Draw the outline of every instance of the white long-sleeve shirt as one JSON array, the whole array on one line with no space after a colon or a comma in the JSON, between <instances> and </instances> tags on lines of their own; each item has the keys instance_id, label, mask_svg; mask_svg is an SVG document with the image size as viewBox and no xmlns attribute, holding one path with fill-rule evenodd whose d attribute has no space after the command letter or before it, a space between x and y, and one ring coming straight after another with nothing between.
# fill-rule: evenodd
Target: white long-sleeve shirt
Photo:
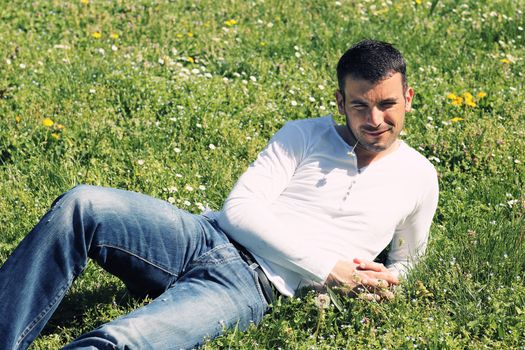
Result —
<instances>
[{"instance_id":1,"label":"white long-sleeve shirt","mask_svg":"<svg viewBox=\"0 0 525 350\"><path fill-rule=\"evenodd\" d=\"M240 178L225 202L223 209L214 215L222 229L251 252L276 288L284 295L292 295L299 287L323 283L339 259L351 260L356 257L366 260L373 260L387 245L391 244L386 266L395 274L403 273L425 251L430 225L438 202L438 183L435 169L429 161L401 140L398 149L358 170L356 155L336 130L332 116L319 118L291 121L275 134L266 147Z\"/></svg>"}]
</instances>

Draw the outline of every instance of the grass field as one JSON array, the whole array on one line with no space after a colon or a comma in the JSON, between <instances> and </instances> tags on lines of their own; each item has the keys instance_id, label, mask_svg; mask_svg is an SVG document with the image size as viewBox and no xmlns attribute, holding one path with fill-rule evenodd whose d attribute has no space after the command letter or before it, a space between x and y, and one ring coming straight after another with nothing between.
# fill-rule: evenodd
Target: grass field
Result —
<instances>
[{"instance_id":1,"label":"grass field","mask_svg":"<svg viewBox=\"0 0 525 350\"><path fill-rule=\"evenodd\" d=\"M362 1L280 0L226 1L44 1L0 0L0 264L37 221L56 196L79 183L116 187L146 193L198 213L204 205L218 210L233 184L270 138L287 120L337 113L332 94L336 88L335 63L348 46L365 37L393 42L408 60L408 81L415 88L414 110L407 117L403 139L430 159L439 171L441 195L426 258L403 284L393 302L373 303L351 299L342 299L342 307L317 308L314 293L301 298L279 299L260 326L243 333L232 331L206 345L207 349L241 348L324 349L342 348L399 349L461 349L466 348L525 349L525 83L525 1ZM76 281L62 306L31 349L55 349L83 333L144 303L131 299L120 282L91 264L84 275Z\"/></svg>"}]
</instances>

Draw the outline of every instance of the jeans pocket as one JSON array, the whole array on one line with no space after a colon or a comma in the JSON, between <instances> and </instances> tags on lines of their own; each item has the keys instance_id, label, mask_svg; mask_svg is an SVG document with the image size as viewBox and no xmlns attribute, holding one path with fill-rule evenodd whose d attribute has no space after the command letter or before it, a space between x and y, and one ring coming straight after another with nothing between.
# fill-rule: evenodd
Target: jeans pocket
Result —
<instances>
[{"instance_id":1,"label":"jeans pocket","mask_svg":"<svg viewBox=\"0 0 525 350\"><path fill-rule=\"evenodd\" d=\"M230 243L225 243L217 246L204 253L198 257L190 264L188 268L190 268L196 265L215 265L227 263L236 260L241 259L235 247Z\"/></svg>"}]
</instances>

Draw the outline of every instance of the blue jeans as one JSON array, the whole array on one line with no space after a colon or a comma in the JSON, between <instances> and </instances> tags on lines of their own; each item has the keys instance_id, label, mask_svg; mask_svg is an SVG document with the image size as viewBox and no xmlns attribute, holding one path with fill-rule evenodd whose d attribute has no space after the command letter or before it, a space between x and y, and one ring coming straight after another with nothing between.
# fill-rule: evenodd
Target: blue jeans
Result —
<instances>
[{"instance_id":1,"label":"blue jeans","mask_svg":"<svg viewBox=\"0 0 525 350\"><path fill-rule=\"evenodd\" d=\"M254 270L256 265L248 266L225 234L214 221L203 216L190 214L163 201L133 192L82 185L75 188L56 199L50 210L20 244L0 269L0 349L26 349L37 336L56 309L74 279L82 272L90 257L106 270L119 277L134 294L157 297L149 304L83 335L64 348L67 349L183 349L195 347L218 335L227 328L236 327L243 329L261 320L268 307Z\"/></svg>"}]
</instances>

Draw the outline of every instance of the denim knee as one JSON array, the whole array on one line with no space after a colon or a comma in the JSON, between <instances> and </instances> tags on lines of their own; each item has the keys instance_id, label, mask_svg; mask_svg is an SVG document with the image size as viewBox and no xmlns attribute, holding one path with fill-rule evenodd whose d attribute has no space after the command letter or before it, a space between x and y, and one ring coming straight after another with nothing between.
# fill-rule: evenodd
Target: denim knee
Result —
<instances>
[{"instance_id":1,"label":"denim knee","mask_svg":"<svg viewBox=\"0 0 525 350\"><path fill-rule=\"evenodd\" d=\"M58 208L63 209L67 212L78 212L78 210L90 209L91 214L96 214L96 212L101 210L105 206L111 206L111 193L107 188L82 184L74 187L57 198L53 204L51 210L55 210Z\"/></svg>"}]
</instances>

